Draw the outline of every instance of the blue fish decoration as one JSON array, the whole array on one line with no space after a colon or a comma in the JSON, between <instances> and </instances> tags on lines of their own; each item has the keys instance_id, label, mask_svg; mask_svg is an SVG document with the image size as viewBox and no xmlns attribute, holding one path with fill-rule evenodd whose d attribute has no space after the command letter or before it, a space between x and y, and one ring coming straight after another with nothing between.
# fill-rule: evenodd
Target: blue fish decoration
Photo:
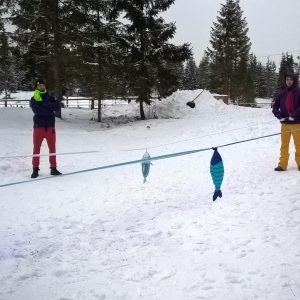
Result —
<instances>
[{"instance_id":1,"label":"blue fish decoration","mask_svg":"<svg viewBox=\"0 0 300 300\"><path fill-rule=\"evenodd\" d=\"M144 179L143 183L145 183L150 170L150 165L152 165L151 161L147 161L142 163L142 172ZM142 159L146 159L145 160L150 158L150 156L148 152L147 153L147 149L145 153L146 154L144 154Z\"/></svg>"},{"instance_id":2,"label":"blue fish decoration","mask_svg":"<svg viewBox=\"0 0 300 300\"><path fill-rule=\"evenodd\" d=\"M214 153L211 159L210 166L210 171L215 188L215 191L213 197L213 201L215 201L219 196L220 198L222 197L221 186L223 180L224 174L224 167L222 159L218 151L217 152L217 148L213 148L214 152Z\"/></svg>"}]
</instances>

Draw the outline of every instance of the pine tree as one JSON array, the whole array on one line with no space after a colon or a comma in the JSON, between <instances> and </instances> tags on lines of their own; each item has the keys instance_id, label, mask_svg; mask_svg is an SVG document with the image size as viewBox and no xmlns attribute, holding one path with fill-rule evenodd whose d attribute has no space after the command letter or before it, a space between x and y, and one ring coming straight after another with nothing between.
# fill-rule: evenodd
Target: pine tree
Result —
<instances>
[{"instance_id":1,"label":"pine tree","mask_svg":"<svg viewBox=\"0 0 300 300\"><path fill-rule=\"evenodd\" d=\"M71 19L65 26L66 35L70 35L70 44L72 48L72 56L74 65L77 71L73 72L72 81L78 83L79 87L94 96L98 99L98 121L101 121L101 101L105 96L113 94L122 94L123 90L121 85L124 81L124 73L120 70L123 55L120 51L120 47L118 44L117 31L120 31L117 23L112 23L108 22L108 15L110 3L106 1L88 0L84 2L80 1L75 5L71 5L67 8L76 17Z\"/></svg>"},{"instance_id":2,"label":"pine tree","mask_svg":"<svg viewBox=\"0 0 300 300\"><path fill-rule=\"evenodd\" d=\"M264 98L267 92L266 87L266 83L265 68L261 62L260 61L257 65L256 71L257 77L257 97Z\"/></svg>"},{"instance_id":3,"label":"pine tree","mask_svg":"<svg viewBox=\"0 0 300 300\"><path fill-rule=\"evenodd\" d=\"M175 91L182 88L181 82L182 74L184 70L183 65L182 63L162 62L162 63L159 67L158 65L157 78L157 82L156 80L155 88L157 91L159 98L167 97Z\"/></svg>"},{"instance_id":4,"label":"pine tree","mask_svg":"<svg viewBox=\"0 0 300 300\"><path fill-rule=\"evenodd\" d=\"M9 49L7 37L5 34L4 28L3 26L2 31L0 34L0 92L5 91L5 98L7 98L8 92L8 86L7 86L9 81L8 79L9 59Z\"/></svg>"},{"instance_id":5,"label":"pine tree","mask_svg":"<svg viewBox=\"0 0 300 300\"><path fill-rule=\"evenodd\" d=\"M61 6L66 4L58 0L34 0L30 1L24 0L14 0L18 3L13 8L11 12L13 25L17 26L16 35L16 41L21 47L20 49L24 64L23 68L27 70L26 77L26 82L33 82L34 79L42 77L47 80L47 88L53 91L57 99L60 101L62 100L62 77L64 66L63 58L64 54L64 50L62 46L61 33L61 21L63 18ZM61 110L56 112L56 116L61 118Z\"/></svg>"},{"instance_id":6,"label":"pine tree","mask_svg":"<svg viewBox=\"0 0 300 300\"><path fill-rule=\"evenodd\" d=\"M124 35L124 40L128 52L127 63L126 65L129 82L129 88L138 96L138 100L140 104L140 111L141 119L145 119L143 103L151 104L150 96L154 87L158 85L159 78L158 73L162 71L160 67L164 66L164 62L179 63L189 58L191 54L189 43L181 46L177 46L167 43L169 39L173 38L176 30L175 23L166 24L163 18L159 17L159 13L165 11L173 4L175 0L131 0L113 0L112 19L116 20L122 12L124 17L130 23L125 25L126 35ZM172 72L166 68L164 71L165 77Z\"/></svg>"},{"instance_id":7,"label":"pine tree","mask_svg":"<svg viewBox=\"0 0 300 300\"><path fill-rule=\"evenodd\" d=\"M211 31L211 39L210 41L212 48L207 50L209 56L211 61L211 77L210 79L212 88L216 89L221 88L222 92L230 95L231 100L235 101L240 95L243 88L241 85L245 79L249 52L251 45L250 41L247 35L248 31L246 19L242 15L243 13L239 4L239 0L227 0L225 4L221 4L220 16L217 17L217 22L212 23L214 26Z\"/></svg>"},{"instance_id":8,"label":"pine tree","mask_svg":"<svg viewBox=\"0 0 300 300\"><path fill-rule=\"evenodd\" d=\"M26 82L30 82L33 83L35 79L41 77L45 79L49 88L54 88L53 77L53 66L51 58L53 55L53 41L51 12L52 10L52 0L45 0L41 1L37 0L28 1L24 0L19 0L17 5L12 9L12 23L18 28L15 32L15 42L19 44L20 53L23 59L23 69L26 70L25 77Z\"/></svg>"},{"instance_id":9,"label":"pine tree","mask_svg":"<svg viewBox=\"0 0 300 300\"><path fill-rule=\"evenodd\" d=\"M295 66L293 57L292 53L291 55L287 53L285 55L283 52L281 60L279 71L277 83L277 93L285 87L284 76L287 72L294 72L294 68Z\"/></svg>"},{"instance_id":10,"label":"pine tree","mask_svg":"<svg viewBox=\"0 0 300 300\"><path fill-rule=\"evenodd\" d=\"M252 66L249 64L245 66L243 80L240 85L241 88L239 92L240 97L239 98L242 103L246 103L248 107L249 106L256 106L255 97L255 78L253 77L253 73Z\"/></svg>"},{"instance_id":11,"label":"pine tree","mask_svg":"<svg viewBox=\"0 0 300 300\"><path fill-rule=\"evenodd\" d=\"M4 29L0 33L0 92L4 90L5 94L5 98L8 98L10 93L16 91L20 84L20 80L22 79L22 72L18 64L16 57L13 52L13 48L9 45L11 42L8 37Z\"/></svg>"},{"instance_id":12,"label":"pine tree","mask_svg":"<svg viewBox=\"0 0 300 300\"><path fill-rule=\"evenodd\" d=\"M4 20L2 17L5 13L6 12L5 5L5 1L1 0L0 1L0 94L4 89L5 93L5 98L7 98L8 92L8 82L9 84L8 75L8 71L10 63L9 60L9 51L8 38L5 31Z\"/></svg>"},{"instance_id":13,"label":"pine tree","mask_svg":"<svg viewBox=\"0 0 300 300\"><path fill-rule=\"evenodd\" d=\"M258 97L258 93L259 87L258 89L259 83L258 75L257 71L258 63L257 59L255 55L251 53L249 56L248 68L248 72L249 72L253 82L253 88L255 96Z\"/></svg>"},{"instance_id":14,"label":"pine tree","mask_svg":"<svg viewBox=\"0 0 300 300\"><path fill-rule=\"evenodd\" d=\"M276 67L276 63L268 58L268 60L265 67L266 87L266 95L264 95L264 97L269 98L273 97L276 91L277 79Z\"/></svg>"},{"instance_id":15,"label":"pine tree","mask_svg":"<svg viewBox=\"0 0 300 300\"><path fill-rule=\"evenodd\" d=\"M17 26L16 37L16 42L18 43L23 63L23 69L26 70L26 83L31 82L38 77L42 77L46 79L48 88L54 90L56 96L60 100L64 91L69 93L70 88L79 83L87 89L89 88L101 99L104 93L107 76L107 53L112 53L112 47L108 48L105 42L111 33L109 24L106 24L104 14L105 11L109 5L107 1L87 0L83 2L78 0L68 0L64 1L54 0L31 1L23 0L19 0L17 5L12 11L12 16L13 24Z\"/></svg>"},{"instance_id":16,"label":"pine tree","mask_svg":"<svg viewBox=\"0 0 300 300\"><path fill-rule=\"evenodd\" d=\"M184 74L184 89L189 90L194 90L199 88L199 82L198 80L199 76L198 69L196 65L195 61L193 57L191 57L188 61L185 67Z\"/></svg>"},{"instance_id":17,"label":"pine tree","mask_svg":"<svg viewBox=\"0 0 300 300\"><path fill-rule=\"evenodd\" d=\"M300 53L297 57L298 61L298 63L295 63L296 73L299 74L300 74Z\"/></svg>"},{"instance_id":18,"label":"pine tree","mask_svg":"<svg viewBox=\"0 0 300 300\"><path fill-rule=\"evenodd\" d=\"M210 63L209 58L206 52L205 52L199 65L198 72L198 76L199 88L204 89L210 89L209 79L210 77Z\"/></svg>"}]
</instances>

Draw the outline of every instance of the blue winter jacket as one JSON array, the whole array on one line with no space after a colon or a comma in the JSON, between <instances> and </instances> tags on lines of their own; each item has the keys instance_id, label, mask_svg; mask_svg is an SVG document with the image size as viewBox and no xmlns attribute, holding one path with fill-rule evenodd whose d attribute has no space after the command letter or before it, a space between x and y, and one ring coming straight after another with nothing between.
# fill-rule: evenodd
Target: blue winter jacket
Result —
<instances>
[{"instance_id":1,"label":"blue winter jacket","mask_svg":"<svg viewBox=\"0 0 300 300\"><path fill-rule=\"evenodd\" d=\"M33 96L30 101L30 106L34 114L33 121L34 125L33 126L34 128L39 127L44 127L46 128L51 127L55 127L55 116L54 111L57 111L60 107L60 105L58 101L51 95L47 92L43 94L40 94L42 99L42 101L36 101Z\"/></svg>"},{"instance_id":2,"label":"blue winter jacket","mask_svg":"<svg viewBox=\"0 0 300 300\"><path fill-rule=\"evenodd\" d=\"M282 122L284 124L300 124L300 90L298 86L298 80L297 76L293 75L290 76L294 77L294 81L293 86L284 90L280 92L278 96L275 98L272 111L275 116L279 119L286 118L287 120ZM286 106L286 102L287 94L289 90L293 90L294 113L293 116L295 120L296 121L292 121L288 120L289 117L288 110L287 112Z\"/></svg>"}]
</instances>

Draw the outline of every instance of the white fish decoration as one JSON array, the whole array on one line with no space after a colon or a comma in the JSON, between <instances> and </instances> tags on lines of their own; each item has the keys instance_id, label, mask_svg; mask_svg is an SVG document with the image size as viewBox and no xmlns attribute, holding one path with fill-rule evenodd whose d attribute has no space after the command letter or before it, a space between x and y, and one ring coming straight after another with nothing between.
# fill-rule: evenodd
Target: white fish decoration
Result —
<instances>
[{"instance_id":1,"label":"white fish decoration","mask_svg":"<svg viewBox=\"0 0 300 300\"><path fill-rule=\"evenodd\" d=\"M144 179L143 183L145 183L150 170L150 165L152 165L151 161L147 161L142 163L142 172ZM144 154L142 159L146 159L145 160L150 158L150 156L148 152L147 153L147 149L146 152Z\"/></svg>"}]
</instances>

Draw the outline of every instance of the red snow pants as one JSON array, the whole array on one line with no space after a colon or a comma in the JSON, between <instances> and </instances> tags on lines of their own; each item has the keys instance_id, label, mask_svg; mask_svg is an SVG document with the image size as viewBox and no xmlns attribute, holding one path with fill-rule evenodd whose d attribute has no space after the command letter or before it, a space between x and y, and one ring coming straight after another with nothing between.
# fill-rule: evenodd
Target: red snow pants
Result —
<instances>
[{"instance_id":1,"label":"red snow pants","mask_svg":"<svg viewBox=\"0 0 300 300\"><path fill-rule=\"evenodd\" d=\"M56 133L55 128L51 127L47 128L42 127L38 127L33 129L33 154L40 154L40 150L43 140L46 139L48 145L49 151L50 154L56 152ZM32 162L33 168L38 168L40 163L40 158L41 157L37 156L32 158ZM56 167L57 165L56 160L56 156L49 156L49 159L50 167Z\"/></svg>"}]
</instances>

